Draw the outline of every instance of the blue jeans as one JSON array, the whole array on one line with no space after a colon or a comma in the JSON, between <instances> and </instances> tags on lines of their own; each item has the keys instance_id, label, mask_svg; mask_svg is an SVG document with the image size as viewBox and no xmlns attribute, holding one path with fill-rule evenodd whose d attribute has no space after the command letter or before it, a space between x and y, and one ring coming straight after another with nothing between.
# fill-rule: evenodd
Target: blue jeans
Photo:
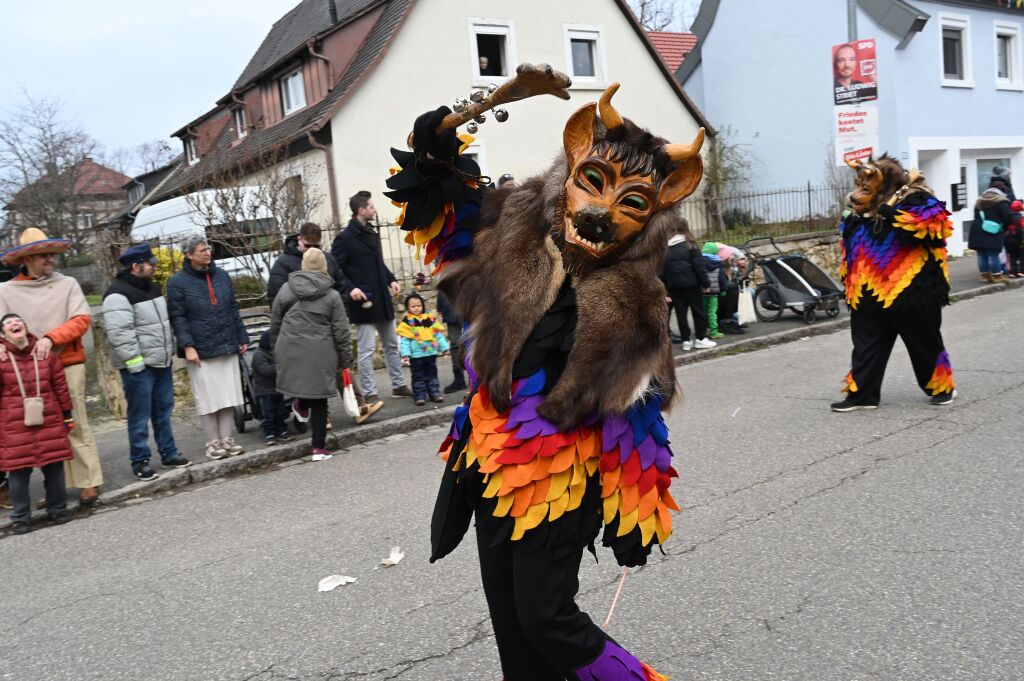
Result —
<instances>
[{"instance_id":1,"label":"blue jeans","mask_svg":"<svg viewBox=\"0 0 1024 681\"><path fill-rule=\"evenodd\" d=\"M149 462L150 456L148 421L152 421L155 440L162 462L181 457L174 440L171 419L174 403L172 367L162 368L146 367L142 372L132 373L125 369L120 370L127 403L128 432L130 444L130 459L132 463Z\"/></svg>"},{"instance_id":2,"label":"blue jeans","mask_svg":"<svg viewBox=\"0 0 1024 681\"><path fill-rule=\"evenodd\" d=\"M976 249L977 255L977 260L980 273L1002 274L1002 269L999 260L1000 250L983 248Z\"/></svg>"},{"instance_id":3,"label":"blue jeans","mask_svg":"<svg viewBox=\"0 0 1024 681\"><path fill-rule=\"evenodd\" d=\"M262 416L260 422L262 433L266 437L288 434L287 419L291 410L291 400L287 400L280 394L263 395L258 398Z\"/></svg>"}]
</instances>

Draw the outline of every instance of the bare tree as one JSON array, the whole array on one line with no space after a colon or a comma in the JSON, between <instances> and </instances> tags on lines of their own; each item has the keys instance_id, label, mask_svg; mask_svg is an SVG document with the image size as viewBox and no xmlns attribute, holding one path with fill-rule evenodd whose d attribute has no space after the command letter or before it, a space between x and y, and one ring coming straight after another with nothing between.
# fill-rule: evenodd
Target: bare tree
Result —
<instances>
[{"instance_id":1,"label":"bare tree","mask_svg":"<svg viewBox=\"0 0 1024 681\"><path fill-rule=\"evenodd\" d=\"M647 31L663 31L672 27L676 22L676 15L677 9L675 0L630 0L629 4L642 27Z\"/></svg>"},{"instance_id":2,"label":"bare tree","mask_svg":"<svg viewBox=\"0 0 1024 681\"><path fill-rule=\"evenodd\" d=\"M188 194L188 204L193 213L193 221L205 229L208 241L215 251L215 256L232 259L234 275L253 282L254 287L236 287L240 300L256 300L265 294L265 278L273 261L281 251L286 237L297 232L303 223L311 220L324 200L320 191L306 182L302 175L291 171L279 154L265 153L241 167L235 167L220 171L205 183L206 190Z\"/></svg>"},{"instance_id":3,"label":"bare tree","mask_svg":"<svg viewBox=\"0 0 1024 681\"><path fill-rule=\"evenodd\" d=\"M45 227L50 237L70 236L75 228L84 197L95 177L88 172L84 161L99 151L97 143L83 130L62 116L63 102L52 98L37 99L24 92L25 103L6 111L0 125L0 195L7 213L7 228L12 229L33 225Z\"/></svg>"}]
</instances>

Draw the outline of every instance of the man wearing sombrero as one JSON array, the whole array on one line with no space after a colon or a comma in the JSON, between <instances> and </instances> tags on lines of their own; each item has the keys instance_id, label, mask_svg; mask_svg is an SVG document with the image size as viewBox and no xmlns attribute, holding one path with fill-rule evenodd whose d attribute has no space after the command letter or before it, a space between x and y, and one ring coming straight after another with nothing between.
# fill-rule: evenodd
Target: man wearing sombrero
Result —
<instances>
[{"instance_id":1,"label":"man wearing sombrero","mask_svg":"<svg viewBox=\"0 0 1024 681\"><path fill-rule=\"evenodd\" d=\"M96 501L103 480L97 448L87 418L85 398L85 356L83 338L91 323L90 308L77 281L54 271L56 256L66 251L72 243L66 239L50 239L41 229L30 227L22 232L18 245L0 254L0 261L5 265L19 265L20 272L14 279L0 285L0 314L17 313L26 323L29 331L40 339L34 351L40 359L45 359L52 352L57 352L63 365L72 400L75 428L69 435L75 458L65 464L66 486L80 489L80 504L89 506ZM0 361L7 361L6 353L0 353Z\"/></svg>"}]
</instances>

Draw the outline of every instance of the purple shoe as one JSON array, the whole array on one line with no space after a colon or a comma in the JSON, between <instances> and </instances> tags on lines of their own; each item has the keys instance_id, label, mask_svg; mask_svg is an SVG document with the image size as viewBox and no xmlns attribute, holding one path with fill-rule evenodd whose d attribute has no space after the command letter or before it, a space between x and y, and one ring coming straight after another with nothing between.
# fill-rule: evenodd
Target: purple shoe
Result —
<instances>
[{"instance_id":1,"label":"purple shoe","mask_svg":"<svg viewBox=\"0 0 1024 681\"><path fill-rule=\"evenodd\" d=\"M612 640L608 638L600 655L589 663L571 672L575 681L666 681L667 677L660 675L647 665L641 662Z\"/></svg>"}]
</instances>

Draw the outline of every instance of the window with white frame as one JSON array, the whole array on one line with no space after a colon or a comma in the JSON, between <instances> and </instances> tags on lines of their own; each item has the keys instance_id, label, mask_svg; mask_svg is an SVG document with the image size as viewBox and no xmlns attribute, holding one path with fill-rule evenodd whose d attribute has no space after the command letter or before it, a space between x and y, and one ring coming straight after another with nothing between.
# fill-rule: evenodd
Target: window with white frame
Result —
<instances>
[{"instance_id":1,"label":"window with white frame","mask_svg":"<svg viewBox=\"0 0 1024 681\"><path fill-rule=\"evenodd\" d=\"M471 61L471 72L474 81L499 82L509 77L517 63L514 26L511 20L478 18L469 18L469 30Z\"/></svg>"},{"instance_id":2,"label":"window with white frame","mask_svg":"<svg viewBox=\"0 0 1024 681\"><path fill-rule=\"evenodd\" d=\"M183 142L185 151L186 161L191 165L197 163L200 159L197 148L197 143L195 135L190 135L185 137Z\"/></svg>"},{"instance_id":3,"label":"window with white frame","mask_svg":"<svg viewBox=\"0 0 1024 681\"><path fill-rule=\"evenodd\" d=\"M283 111L284 115L288 115L305 107L306 103L304 88L304 82L301 68L297 68L279 79Z\"/></svg>"},{"instance_id":4,"label":"window with white frame","mask_svg":"<svg viewBox=\"0 0 1024 681\"><path fill-rule=\"evenodd\" d=\"M940 13L941 54L942 74L942 85L950 87L974 87L971 59L970 20L966 15L960 15Z\"/></svg>"},{"instance_id":5,"label":"window with white frame","mask_svg":"<svg viewBox=\"0 0 1024 681\"><path fill-rule=\"evenodd\" d=\"M998 89L1024 90L1024 78L1022 72L1020 38L1021 28L1020 24L996 21L994 25L996 69L996 85Z\"/></svg>"},{"instance_id":6,"label":"window with white frame","mask_svg":"<svg viewBox=\"0 0 1024 681\"><path fill-rule=\"evenodd\" d=\"M89 229L93 227L95 220L95 214L88 212L77 213L76 220L76 225L79 230Z\"/></svg>"},{"instance_id":7,"label":"window with white frame","mask_svg":"<svg viewBox=\"0 0 1024 681\"><path fill-rule=\"evenodd\" d=\"M592 26L566 25L564 29L564 35L568 72L575 85L602 87L607 77L604 56L604 46L601 28Z\"/></svg>"},{"instance_id":8,"label":"window with white frame","mask_svg":"<svg viewBox=\"0 0 1024 681\"><path fill-rule=\"evenodd\" d=\"M233 109L233 120L237 138L240 139L244 138L247 134L246 112L244 107L240 107Z\"/></svg>"}]
</instances>

